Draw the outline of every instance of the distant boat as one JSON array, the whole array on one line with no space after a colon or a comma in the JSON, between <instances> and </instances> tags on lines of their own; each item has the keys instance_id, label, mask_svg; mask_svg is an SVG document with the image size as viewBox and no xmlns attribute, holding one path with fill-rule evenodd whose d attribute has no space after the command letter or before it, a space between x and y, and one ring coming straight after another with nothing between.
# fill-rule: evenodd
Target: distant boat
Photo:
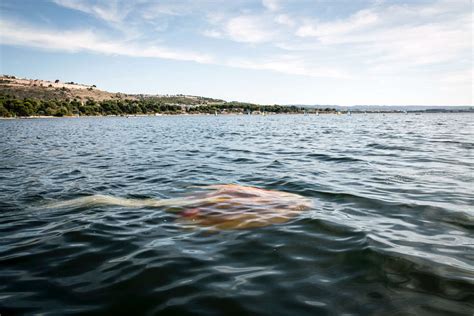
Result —
<instances>
[{"instance_id":1,"label":"distant boat","mask_svg":"<svg viewBox=\"0 0 474 316\"><path fill-rule=\"evenodd\" d=\"M319 116L319 112L320 111L316 112L316 115Z\"/></svg>"},{"instance_id":2,"label":"distant boat","mask_svg":"<svg viewBox=\"0 0 474 316\"><path fill-rule=\"evenodd\" d=\"M215 111L214 115L217 116L217 111Z\"/></svg>"},{"instance_id":3,"label":"distant boat","mask_svg":"<svg viewBox=\"0 0 474 316\"><path fill-rule=\"evenodd\" d=\"M351 112L349 110L347 114L350 116L351 116Z\"/></svg>"}]
</instances>

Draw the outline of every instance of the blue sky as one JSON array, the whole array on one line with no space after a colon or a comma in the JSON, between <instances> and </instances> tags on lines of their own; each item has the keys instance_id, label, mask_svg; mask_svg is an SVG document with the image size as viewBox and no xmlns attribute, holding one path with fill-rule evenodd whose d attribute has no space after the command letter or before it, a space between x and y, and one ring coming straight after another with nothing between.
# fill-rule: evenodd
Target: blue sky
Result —
<instances>
[{"instance_id":1,"label":"blue sky","mask_svg":"<svg viewBox=\"0 0 474 316\"><path fill-rule=\"evenodd\" d=\"M0 5L0 72L22 77L69 81L93 84L104 90L133 93L190 94L266 104L327 104L352 105L359 104L472 105L472 21L473 9L471 0L410 1L358 0L231 0L152 0L121 1L75 0L1 0Z\"/></svg>"}]
</instances>

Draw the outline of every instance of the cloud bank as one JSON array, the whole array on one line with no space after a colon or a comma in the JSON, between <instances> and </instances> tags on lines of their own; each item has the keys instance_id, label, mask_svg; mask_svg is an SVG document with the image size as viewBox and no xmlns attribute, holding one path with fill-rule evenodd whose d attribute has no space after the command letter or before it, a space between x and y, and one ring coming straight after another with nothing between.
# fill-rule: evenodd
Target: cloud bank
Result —
<instances>
[{"instance_id":1,"label":"cloud bank","mask_svg":"<svg viewBox=\"0 0 474 316\"><path fill-rule=\"evenodd\" d=\"M352 81L399 78L418 78L420 83L435 78L451 87L472 85L472 63L472 9L469 1L390 2L375 1L356 6L348 10L329 10L329 4L315 2L266 0L259 2L245 0L232 2L217 0L147 1L51 0L50 4L61 10L87 17L97 22L79 27L59 27L52 23L47 25L21 17L9 17L5 14L1 14L0 25L1 29L0 40L1 45L14 45L74 53L83 51L111 55L120 55L138 58L156 58L273 72L292 75Z\"/></svg>"}]
</instances>

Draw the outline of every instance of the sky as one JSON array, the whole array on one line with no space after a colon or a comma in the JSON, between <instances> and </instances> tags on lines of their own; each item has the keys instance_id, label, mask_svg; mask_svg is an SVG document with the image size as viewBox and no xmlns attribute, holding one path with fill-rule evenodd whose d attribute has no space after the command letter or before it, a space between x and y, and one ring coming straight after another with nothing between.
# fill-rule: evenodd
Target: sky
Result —
<instances>
[{"instance_id":1,"label":"sky","mask_svg":"<svg viewBox=\"0 0 474 316\"><path fill-rule=\"evenodd\" d=\"M0 73L29 78L68 81L97 85L99 89L115 92L157 94L188 94L264 104L375 105L472 105L473 95L473 0L264 0L62 0L0 0Z\"/></svg>"}]
</instances>

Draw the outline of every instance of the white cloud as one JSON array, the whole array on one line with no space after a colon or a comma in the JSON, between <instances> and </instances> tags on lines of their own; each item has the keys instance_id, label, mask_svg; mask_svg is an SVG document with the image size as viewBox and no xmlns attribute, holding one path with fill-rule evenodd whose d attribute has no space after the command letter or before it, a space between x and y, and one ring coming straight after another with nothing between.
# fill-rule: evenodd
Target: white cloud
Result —
<instances>
[{"instance_id":1,"label":"white cloud","mask_svg":"<svg viewBox=\"0 0 474 316\"><path fill-rule=\"evenodd\" d=\"M248 69L267 70L288 74L322 78L373 78L380 76L412 77L417 75L417 71L437 77L461 69L472 69L472 9L467 2L442 0L429 3L407 4L402 5L380 2L341 19L332 20L310 12L282 10L278 1L262 1L265 11L259 5L250 7L236 5L218 6L215 0L203 1L196 5L189 0L156 2L147 0L136 2L74 0L52 0L58 5L89 14L117 28L122 38L104 36L89 29L65 31L36 28L6 21L2 22L0 35L2 44L31 46L49 49L72 51L86 51L106 54L186 60ZM170 33L176 30L178 46L189 43L190 49L170 49L165 44L155 45L166 39L172 43L174 39L168 33L156 36L169 25ZM224 41L213 40L211 45L194 48L196 35L237 42L231 44ZM446 84L467 83L467 75L459 76L446 76ZM193 48L200 51L209 49L210 54L193 52Z\"/></svg>"},{"instance_id":2,"label":"white cloud","mask_svg":"<svg viewBox=\"0 0 474 316\"><path fill-rule=\"evenodd\" d=\"M258 60L250 58L225 58L217 60L211 56L187 51L179 51L164 47L144 45L131 42L122 42L105 38L90 30L57 31L22 25L14 22L0 21L0 27L3 31L0 37L0 45L14 45L27 46L50 50L73 52L85 51L110 55L118 55L134 57L143 57L190 61L207 64L214 64L247 69L268 70L287 74L300 75L315 77L348 78L348 74L341 70L315 65L295 56L280 56Z\"/></svg>"},{"instance_id":3,"label":"white cloud","mask_svg":"<svg viewBox=\"0 0 474 316\"><path fill-rule=\"evenodd\" d=\"M280 9L280 4L278 0L262 0L262 4L267 10L272 11L276 11Z\"/></svg>"},{"instance_id":4,"label":"white cloud","mask_svg":"<svg viewBox=\"0 0 474 316\"><path fill-rule=\"evenodd\" d=\"M222 33L216 30L212 29L207 29L209 30L204 30L202 33L202 35L213 38L220 38L222 37Z\"/></svg>"},{"instance_id":5,"label":"white cloud","mask_svg":"<svg viewBox=\"0 0 474 316\"><path fill-rule=\"evenodd\" d=\"M472 48L471 44L465 40L469 37L469 31L460 20L453 24L438 25L432 24L409 27L399 27L381 32L374 32L366 37L372 40L370 48L379 55L372 60L373 63L379 63L389 64L393 66L401 63L412 66L417 66L434 64L452 61L461 56L463 51L467 51Z\"/></svg>"},{"instance_id":6,"label":"white cloud","mask_svg":"<svg viewBox=\"0 0 474 316\"><path fill-rule=\"evenodd\" d=\"M402 73L409 68L435 65L440 63L457 62L461 56L466 56L466 52L473 48L470 40L472 36L472 15L466 11L466 5L444 1L438 1L430 4L414 4L396 5L380 3L358 11L344 19L322 21L318 19L293 15L289 12L267 12L256 15L221 16L217 21L210 21L212 28L201 33L205 36L254 44L266 44L266 47L272 46L275 54L280 49L299 53L299 58L307 65L322 65L327 58L339 59L346 64L346 73L357 71L363 66L368 74L378 74ZM266 7L276 9L272 2L265 2ZM303 71L299 69L292 73L314 73L311 71ZM280 66L274 66L284 72L289 72Z\"/></svg>"},{"instance_id":7,"label":"white cloud","mask_svg":"<svg viewBox=\"0 0 474 316\"><path fill-rule=\"evenodd\" d=\"M194 61L200 63L211 63L212 59L210 56L192 52L188 50L184 51L175 50L165 47L132 43L124 41L118 41L105 38L99 36L91 30L85 30L61 31L46 29L41 29L36 27L23 25L16 23L3 20L0 24L2 31L0 38L0 44L5 45L17 45L35 47L44 49L66 51L70 52L85 51L114 55L121 55L135 57L148 57L188 61Z\"/></svg>"},{"instance_id":8,"label":"white cloud","mask_svg":"<svg viewBox=\"0 0 474 316\"><path fill-rule=\"evenodd\" d=\"M123 3L120 3L116 0L109 0L104 2L93 4L88 1L84 0L51 0L55 3L60 6L90 14L100 19L110 23L118 23L125 19L130 12L132 7L131 5L127 5Z\"/></svg>"},{"instance_id":9,"label":"white cloud","mask_svg":"<svg viewBox=\"0 0 474 316\"><path fill-rule=\"evenodd\" d=\"M472 16L470 12L466 12L466 6L452 2L452 6L443 0L429 5L401 5L379 6L359 11L345 19L327 22L305 21L301 27L297 29L296 34L301 39L278 43L279 47L289 50L314 51L333 48L339 50L339 55L344 51L350 50L353 61L365 65L368 72L374 74L404 73L411 68L429 66L444 63L458 63L472 51L472 44L469 40L472 36Z\"/></svg>"},{"instance_id":10,"label":"white cloud","mask_svg":"<svg viewBox=\"0 0 474 316\"><path fill-rule=\"evenodd\" d=\"M457 85L468 84L472 89L473 79L473 75L474 75L472 70L462 70L460 71L456 71L447 73L442 77L440 78L441 82L448 84L453 84Z\"/></svg>"},{"instance_id":11,"label":"white cloud","mask_svg":"<svg viewBox=\"0 0 474 316\"><path fill-rule=\"evenodd\" d=\"M300 75L312 77L342 79L351 79L351 77L348 73L341 69L325 66L303 59L298 56L279 56L260 60L244 59L232 59L227 62L227 66L250 69L261 70L267 70L294 75Z\"/></svg>"},{"instance_id":12,"label":"white cloud","mask_svg":"<svg viewBox=\"0 0 474 316\"><path fill-rule=\"evenodd\" d=\"M225 30L228 36L233 40L238 42L257 43L268 42L274 39L275 33L263 22L261 17L255 16L239 16L229 20L225 26Z\"/></svg>"},{"instance_id":13,"label":"white cloud","mask_svg":"<svg viewBox=\"0 0 474 316\"><path fill-rule=\"evenodd\" d=\"M345 20L321 23L315 23L307 22L296 31L296 35L302 37L318 37L322 42L327 37L339 36L365 28L372 26L378 22L379 18L377 14L370 10L360 10L349 18Z\"/></svg>"},{"instance_id":14,"label":"white cloud","mask_svg":"<svg viewBox=\"0 0 474 316\"><path fill-rule=\"evenodd\" d=\"M146 7L146 9L142 12L141 16L146 19L153 19L161 15L169 15L176 16L183 15L188 13L188 7L183 4L179 2L173 3L154 3L151 5Z\"/></svg>"},{"instance_id":15,"label":"white cloud","mask_svg":"<svg viewBox=\"0 0 474 316\"><path fill-rule=\"evenodd\" d=\"M288 15L286 14L279 14L281 15L277 15L274 19L276 23L287 26L292 27L296 25L296 21Z\"/></svg>"}]
</instances>

